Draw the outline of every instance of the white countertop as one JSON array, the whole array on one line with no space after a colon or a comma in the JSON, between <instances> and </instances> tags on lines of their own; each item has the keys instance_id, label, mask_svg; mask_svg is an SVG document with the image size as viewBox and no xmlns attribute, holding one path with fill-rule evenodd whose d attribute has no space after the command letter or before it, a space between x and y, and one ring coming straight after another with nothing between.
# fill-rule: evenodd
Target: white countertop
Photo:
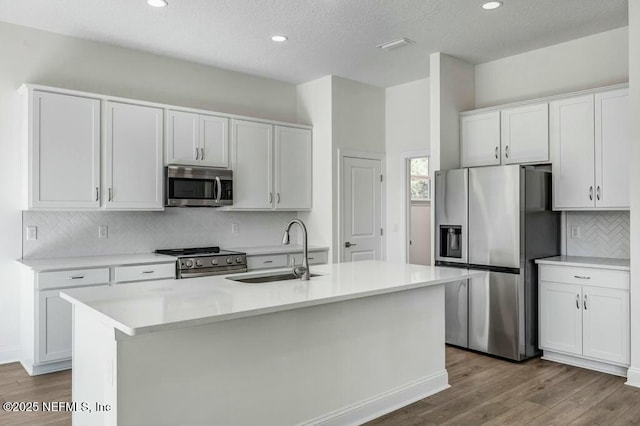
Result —
<instances>
[{"instance_id":1,"label":"white countertop","mask_svg":"<svg viewBox=\"0 0 640 426\"><path fill-rule=\"evenodd\" d=\"M599 257L560 256L555 257L545 258L536 260L536 263L541 264L568 266L586 267L630 271L630 259L603 258Z\"/></svg>"},{"instance_id":2,"label":"white countertop","mask_svg":"<svg viewBox=\"0 0 640 426\"><path fill-rule=\"evenodd\" d=\"M70 289L61 291L61 297L74 304L88 307L96 312L111 326L131 336L142 333L168 329L186 327L353 299L434 285L479 276L484 273L454 268L421 266L377 261L363 261L328 265L318 265L311 268L312 273L321 274L308 281L293 280L256 284L246 284L229 280L224 276L214 276L176 280L162 280L105 287ZM275 271L258 273L232 274L234 278L269 275Z\"/></svg>"},{"instance_id":3,"label":"white countertop","mask_svg":"<svg viewBox=\"0 0 640 426\"><path fill-rule=\"evenodd\" d=\"M36 272L41 272L62 270L118 266L141 264L145 264L168 263L175 262L175 257L150 253L143 254L132 254L104 256L90 256L63 258L37 259L19 259L18 261L27 266Z\"/></svg>"},{"instance_id":4,"label":"white countertop","mask_svg":"<svg viewBox=\"0 0 640 426\"><path fill-rule=\"evenodd\" d=\"M267 246L247 247L236 247L230 248L227 250L243 252L250 256L257 255L279 254L284 253L295 253L304 251L302 245L294 245L296 244L284 245L280 244L280 245ZM308 246L308 252L315 251L327 251L330 247L314 246Z\"/></svg>"}]
</instances>

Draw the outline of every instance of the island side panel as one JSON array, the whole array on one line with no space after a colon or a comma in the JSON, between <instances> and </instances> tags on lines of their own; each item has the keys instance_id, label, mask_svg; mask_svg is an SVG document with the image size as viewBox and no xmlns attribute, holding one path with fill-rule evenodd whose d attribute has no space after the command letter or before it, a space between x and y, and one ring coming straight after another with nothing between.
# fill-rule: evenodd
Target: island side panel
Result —
<instances>
[{"instance_id":1,"label":"island side panel","mask_svg":"<svg viewBox=\"0 0 640 426\"><path fill-rule=\"evenodd\" d=\"M116 410L117 398L116 392L117 386L115 373L117 348L115 336L117 332L114 328L104 324L103 320L92 310L82 305L74 304L73 309L72 383L72 401L77 404L72 416L74 426L91 426L98 425L113 426L117 425L117 414Z\"/></svg>"},{"instance_id":2,"label":"island side panel","mask_svg":"<svg viewBox=\"0 0 640 426\"><path fill-rule=\"evenodd\" d=\"M186 328L118 338L117 362L118 424L216 424L235 425L276 424L280 425L312 423L340 424L363 422L449 387L445 364L444 286L436 285L428 287Z\"/></svg>"}]
</instances>

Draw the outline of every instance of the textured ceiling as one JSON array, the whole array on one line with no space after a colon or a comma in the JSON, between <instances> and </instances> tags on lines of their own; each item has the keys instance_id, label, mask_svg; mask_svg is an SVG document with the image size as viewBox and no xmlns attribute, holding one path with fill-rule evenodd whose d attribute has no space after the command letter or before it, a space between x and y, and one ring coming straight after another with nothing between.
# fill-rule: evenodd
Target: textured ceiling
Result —
<instances>
[{"instance_id":1,"label":"textured ceiling","mask_svg":"<svg viewBox=\"0 0 640 426\"><path fill-rule=\"evenodd\" d=\"M483 0L168 0L170 6L160 9L148 6L145 0L0 0L0 20L73 36L115 44L215 66L296 83L300 83L331 74L385 87L428 76L428 55L438 50L476 64L627 25L627 0L504 0L504 6L494 11L485 11L479 7ZM417 42L409 47L387 52L377 49L375 45L406 36ZM290 41L280 45L270 42L269 35L286 33Z\"/></svg>"}]
</instances>

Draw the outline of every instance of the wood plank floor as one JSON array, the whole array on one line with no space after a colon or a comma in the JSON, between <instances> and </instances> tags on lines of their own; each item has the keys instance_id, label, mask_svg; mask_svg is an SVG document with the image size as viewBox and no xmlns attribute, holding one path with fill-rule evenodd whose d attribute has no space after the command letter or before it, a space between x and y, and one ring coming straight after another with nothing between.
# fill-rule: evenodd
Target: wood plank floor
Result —
<instances>
[{"instance_id":1,"label":"wood plank floor","mask_svg":"<svg viewBox=\"0 0 640 426\"><path fill-rule=\"evenodd\" d=\"M403 426L420 425L612 425L640 425L640 390L625 385L623 378L546 361L535 359L522 363L512 363L454 348L447 347L447 366L451 388L373 421L369 425ZM0 402L11 401L71 401L71 371L29 377L19 363L0 365ZM0 425L37 425L58 426L71 424L71 413L15 413L0 411Z\"/></svg>"},{"instance_id":2,"label":"wood plank floor","mask_svg":"<svg viewBox=\"0 0 640 426\"><path fill-rule=\"evenodd\" d=\"M463 425L467 426L484 425L640 425L640 389L625 386L623 378L542 360L538 358L521 363L512 363L447 346L447 367L451 388L368 423L373 426L448 425Z\"/></svg>"}]
</instances>

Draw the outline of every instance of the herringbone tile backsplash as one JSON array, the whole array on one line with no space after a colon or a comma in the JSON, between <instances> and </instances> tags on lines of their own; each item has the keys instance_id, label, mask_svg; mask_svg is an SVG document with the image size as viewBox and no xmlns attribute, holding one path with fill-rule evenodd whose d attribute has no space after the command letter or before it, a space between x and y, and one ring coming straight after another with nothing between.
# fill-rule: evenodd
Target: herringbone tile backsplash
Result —
<instances>
[{"instance_id":1,"label":"herringbone tile backsplash","mask_svg":"<svg viewBox=\"0 0 640 426\"><path fill-rule=\"evenodd\" d=\"M175 208L160 212L23 212L23 230L28 226L37 226L38 239L34 241L23 240L23 258L42 258L143 253L151 252L157 249L206 246L218 245L225 248L245 246L278 245L281 241L283 231L288 221L297 215L293 212L221 212L214 209L202 208ZM108 239L98 239L98 225L108 225ZM232 226L235 222L239 227L239 233L232 233Z\"/></svg>"},{"instance_id":2,"label":"herringbone tile backsplash","mask_svg":"<svg viewBox=\"0 0 640 426\"><path fill-rule=\"evenodd\" d=\"M606 211L608 212L567 212L566 216L567 230L566 228L567 255L619 258L630 258L630 219L629 212ZM580 227L580 238L571 238L571 229L575 226Z\"/></svg>"}]
</instances>

